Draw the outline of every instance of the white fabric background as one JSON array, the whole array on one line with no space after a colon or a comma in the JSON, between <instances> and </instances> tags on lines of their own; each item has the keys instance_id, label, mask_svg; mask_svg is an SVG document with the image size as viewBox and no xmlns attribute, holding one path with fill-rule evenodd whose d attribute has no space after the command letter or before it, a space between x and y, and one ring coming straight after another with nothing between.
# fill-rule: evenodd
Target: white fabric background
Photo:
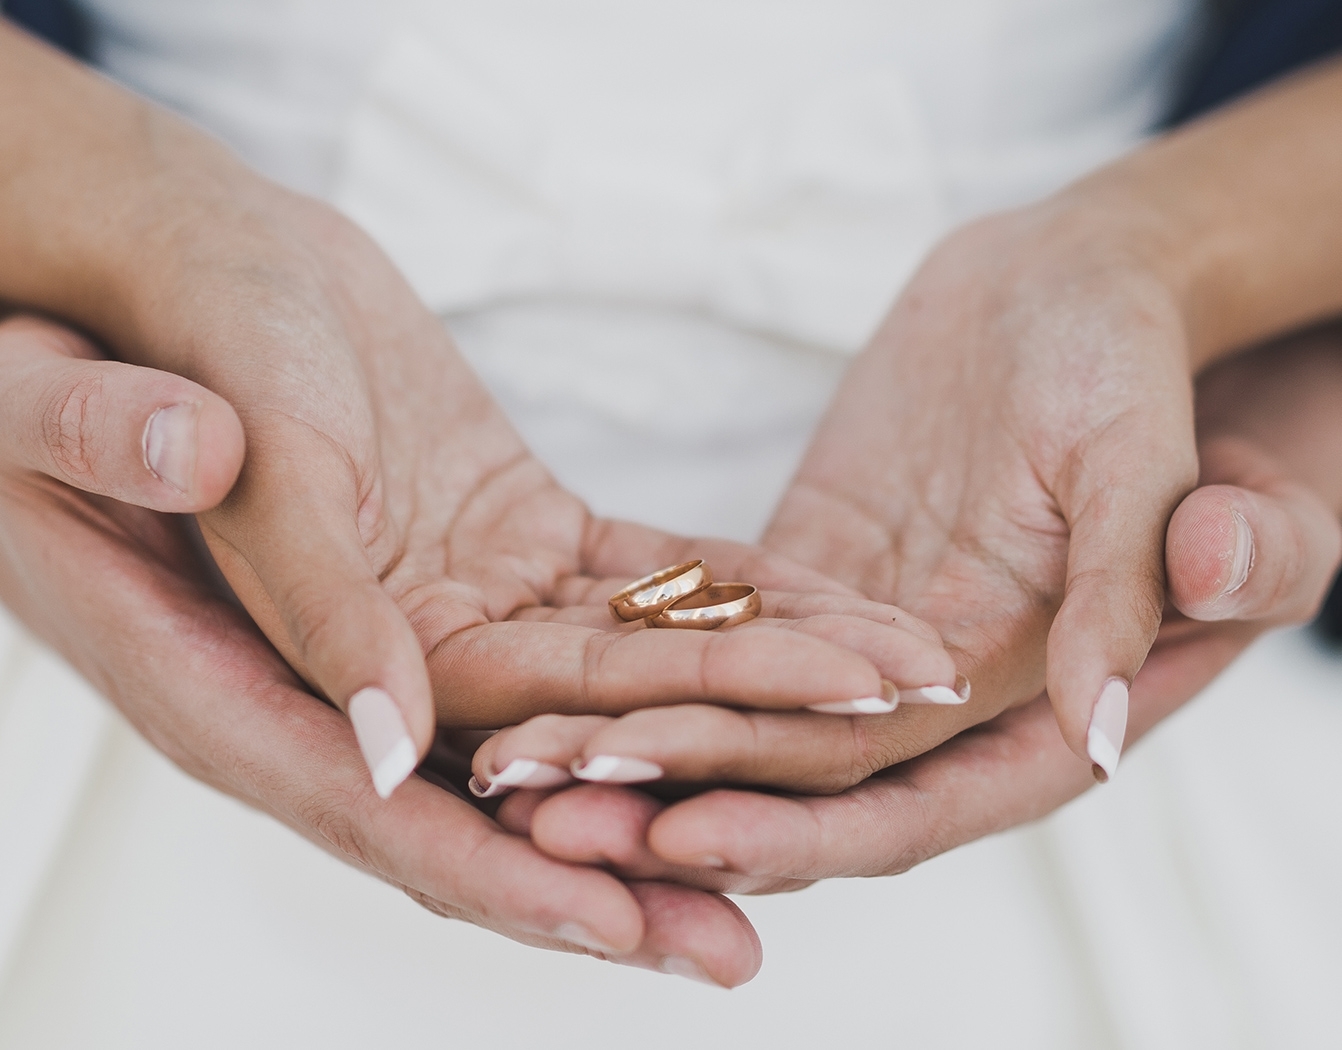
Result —
<instances>
[{"instance_id":1,"label":"white fabric background","mask_svg":"<svg viewBox=\"0 0 1342 1050\"><path fill-rule=\"evenodd\" d=\"M1015 1046L1037 1048L1321 1047L1335 1045L1329 995L1342 979L1338 743L1342 738L1342 667L1294 633L1270 638L1129 757L1118 779L1041 825L972 845L894 880L831 883L794 896L743 902L765 939L767 966L753 984L728 995L665 977L537 952L431 916L267 820L190 781L147 748L65 668L0 621L0 1048L464 1045L590 1047ZM864 326L937 231L980 210L1044 192L1132 143L1155 110L1186 4L1156 0L1011 0L827 5L825 27L879 24L903 44L903 63L874 76L904 94L873 117L899 149L866 158L845 147L832 171L814 167L844 129L800 118L834 94L789 93L795 181L780 191L788 237L752 254L739 228L722 233L721 172L739 172L699 136L675 178L650 181L635 165L624 183L597 193L564 139L466 137L466 157L507 161L493 188L524 175L526 192L467 224L433 189L462 178L462 129L491 130L482 83L519 83L488 66L490 38L507 29L536 45L535 15L559 5L379 4L357 0L92 0L103 63L115 75L196 117L268 173L308 190L332 192L379 235L448 319L469 357L556 475L599 509L687 531L753 537L767 516ZM774 45L817 5L620 5L630 18L731 13L768 18ZM698 428L633 417L621 406L651 389L675 392ZM806 179L900 238L876 249L845 210L827 227ZM898 174L899 195L837 193L872 173ZM838 310L824 293L848 273L867 291ZM595 117L585 127L592 150L619 147ZM669 508L660 496L671 483L694 496ZM456 70L462 92L424 93ZM541 268L504 266L515 245ZM442 12L463 20L443 50ZM749 197L756 216L770 188L755 179ZM705 124L721 140L739 111ZM665 199L628 198L630 187L649 186ZM807 267L818 252L833 263L831 275ZM695 72L730 69L707 54ZM597 1L564 10L610 13Z\"/></svg>"}]
</instances>

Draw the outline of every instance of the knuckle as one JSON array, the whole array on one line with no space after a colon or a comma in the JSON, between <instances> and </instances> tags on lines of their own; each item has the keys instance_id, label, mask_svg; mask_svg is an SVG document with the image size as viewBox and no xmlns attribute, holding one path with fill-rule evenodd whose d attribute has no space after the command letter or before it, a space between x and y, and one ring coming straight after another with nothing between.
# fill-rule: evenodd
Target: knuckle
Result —
<instances>
[{"instance_id":1,"label":"knuckle","mask_svg":"<svg viewBox=\"0 0 1342 1050\"><path fill-rule=\"evenodd\" d=\"M466 921L471 921L471 917L466 910L439 900L429 894L411 887L405 887L404 892L413 901L433 914L443 918Z\"/></svg>"},{"instance_id":2,"label":"knuckle","mask_svg":"<svg viewBox=\"0 0 1342 1050\"><path fill-rule=\"evenodd\" d=\"M95 478L99 452L96 436L96 415L103 396L102 379L96 372L79 377L76 382L51 398L42 416L43 438L50 455L59 470L72 480L87 483Z\"/></svg>"},{"instance_id":3,"label":"knuckle","mask_svg":"<svg viewBox=\"0 0 1342 1050\"><path fill-rule=\"evenodd\" d=\"M329 788L309 795L295 805L297 819L337 853L364 868L379 870L362 832L349 818L348 814L354 810L359 800L353 797L354 792L335 788Z\"/></svg>"}]
</instances>

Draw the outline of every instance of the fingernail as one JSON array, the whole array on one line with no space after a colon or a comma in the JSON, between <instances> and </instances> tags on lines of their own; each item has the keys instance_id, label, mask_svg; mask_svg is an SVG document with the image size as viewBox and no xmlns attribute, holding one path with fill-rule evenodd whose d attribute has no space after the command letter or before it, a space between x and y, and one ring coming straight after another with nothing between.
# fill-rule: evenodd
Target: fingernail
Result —
<instances>
[{"instance_id":1,"label":"fingernail","mask_svg":"<svg viewBox=\"0 0 1342 1050\"><path fill-rule=\"evenodd\" d=\"M370 770L375 790L385 800L414 770L418 762L416 749L398 707L390 695L380 688L370 687L361 690L350 699L348 711L361 751Z\"/></svg>"},{"instance_id":2,"label":"fingernail","mask_svg":"<svg viewBox=\"0 0 1342 1050\"><path fill-rule=\"evenodd\" d=\"M724 987L709 977L705 970L693 959L681 956L667 956L662 959L659 966L662 972L690 979L719 988Z\"/></svg>"},{"instance_id":3,"label":"fingernail","mask_svg":"<svg viewBox=\"0 0 1342 1050\"><path fill-rule=\"evenodd\" d=\"M1097 770L1096 779L1103 783L1112 777L1116 771L1126 730L1129 695L1128 687L1122 679L1111 678L1105 684L1094 706L1087 736L1087 753Z\"/></svg>"},{"instance_id":4,"label":"fingernail","mask_svg":"<svg viewBox=\"0 0 1342 1050\"><path fill-rule=\"evenodd\" d=\"M567 770L547 763L524 758L513 760L491 779L486 787L473 775L467 785L473 794L481 798L490 798L519 787L538 789L559 786L570 782L572 778Z\"/></svg>"},{"instance_id":5,"label":"fingernail","mask_svg":"<svg viewBox=\"0 0 1342 1050\"><path fill-rule=\"evenodd\" d=\"M1238 511L1231 509L1235 530L1235 543L1232 555L1231 571L1229 581L1221 597L1227 597L1234 594L1246 583L1254 561L1255 547L1253 532L1247 521Z\"/></svg>"},{"instance_id":6,"label":"fingernail","mask_svg":"<svg viewBox=\"0 0 1342 1050\"><path fill-rule=\"evenodd\" d=\"M572 922L567 922L560 925L555 931L555 936L561 940L581 946L595 952L607 955L617 954L615 948L594 935L583 925Z\"/></svg>"},{"instance_id":7,"label":"fingernail","mask_svg":"<svg viewBox=\"0 0 1342 1050\"><path fill-rule=\"evenodd\" d=\"M966 703L970 696L970 685L968 679L961 674L956 677L956 684L954 688L942 686L930 686L909 690L902 690L900 694L900 702L910 704L937 705L960 705Z\"/></svg>"},{"instance_id":8,"label":"fingernail","mask_svg":"<svg viewBox=\"0 0 1342 1050\"><path fill-rule=\"evenodd\" d=\"M154 475L182 494L188 494L192 486L197 456L197 406L188 402L158 408L150 417L142 438L144 462Z\"/></svg>"},{"instance_id":9,"label":"fingernail","mask_svg":"<svg viewBox=\"0 0 1342 1050\"><path fill-rule=\"evenodd\" d=\"M883 695L866 697L849 700L827 702L807 705L807 709L815 712L840 715L875 714L884 714L892 712L898 707L901 697L901 692L892 682L882 679L882 687Z\"/></svg>"},{"instance_id":10,"label":"fingernail","mask_svg":"<svg viewBox=\"0 0 1342 1050\"><path fill-rule=\"evenodd\" d=\"M618 784L644 782L660 779L664 774L663 768L655 763L639 759L607 755L597 755L585 763L580 759L575 759L571 768L573 776L586 781Z\"/></svg>"}]
</instances>

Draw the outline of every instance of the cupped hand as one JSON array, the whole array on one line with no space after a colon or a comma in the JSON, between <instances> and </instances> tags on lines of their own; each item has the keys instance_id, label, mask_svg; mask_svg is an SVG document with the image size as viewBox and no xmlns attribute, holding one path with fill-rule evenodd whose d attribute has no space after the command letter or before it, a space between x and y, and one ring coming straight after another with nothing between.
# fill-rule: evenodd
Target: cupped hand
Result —
<instances>
[{"instance_id":1,"label":"cupped hand","mask_svg":"<svg viewBox=\"0 0 1342 1050\"><path fill-rule=\"evenodd\" d=\"M974 687L963 705L913 706L867 720L844 740L830 727L828 771L812 764L794 786L846 787L1041 694L1047 684L1065 738L1088 768L1111 774L1123 741L1127 690L1156 636L1164 600L1164 537L1172 512L1197 479L1191 383L1181 303L1144 258L1113 246L1129 241L1097 235L1091 212L1053 202L984 220L954 234L930 256L843 382L764 538L765 545L876 600L901 607L934 626ZM800 722L791 730L769 723L726 768L760 768L772 752L792 761L808 747L809 726ZM650 718L648 733L621 727L622 745L639 755L659 745Z\"/></svg>"},{"instance_id":2,"label":"cupped hand","mask_svg":"<svg viewBox=\"0 0 1342 1050\"><path fill-rule=\"evenodd\" d=\"M589 954L733 986L749 979L759 966L759 941L739 910L716 894L652 881L623 882L608 874L547 858L448 789L414 777L388 802L376 798L348 720L311 695L243 612L216 591L213 567L199 558L187 518L130 507L131 501L172 511L203 511L223 497L242 457L241 431L227 403L179 376L100 359L91 343L46 321L16 317L0 324L0 596L27 625L66 656L151 742L192 775L280 819L327 850L403 889L432 912L477 923L528 944ZM145 462L153 459L152 421L162 410L190 405L199 440L175 447L171 459L190 483L179 487Z\"/></svg>"},{"instance_id":3,"label":"cupped hand","mask_svg":"<svg viewBox=\"0 0 1342 1050\"><path fill-rule=\"evenodd\" d=\"M765 544L881 600L898 603L937 627L975 685L974 699L959 710L891 716L891 755L905 759L1048 688L1066 743L1102 776L1111 774L1123 741L1125 694L1155 639L1164 599L1164 537L1173 509L1196 483L1197 463L1185 322L1176 293L1120 238L1099 236L1086 209L1053 202L981 221L953 235L931 256L846 378L765 538Z\"/></svg>"},{"instance_id":4,"label":"cupped hand","mask_svg":"<svg viewBox=\"0 0 1342 1050\"><path fill-rule=\"evenodd\" d=\"M881 675L873 661L836 640L844 631L833 617L717 632L650 631L550 614L612 579L627 580L667 564L648 557L675 544L659 533L596 521L533 457L461 358L444 330L372 241L331 209L266 182L188 125L53 56L0 24L0 123L18 161L6 168L0 235L13 249L0 256L0 297L79 323L123 361L179 375L229 402L246 437L247 458L227 498L199 517L204 540L236 595L279 652L313 689L350 715L379 793L389 796L429 749L436 725L500 727L538 712L619 713L634 707L705 700L760 706L842 703L882 694ZM767 556L736 551L718 570L776 590L837 587ZM852 629L877 630L858 615Z\"/></svg>"},{"instance_id":5,"label":"cupped hand","mask_svg":"<svg viewBox=\"0 0 1342 1050\"><path fill-rule=\"evenodd\" d=\"M1094 784L1089 772L1065 746L1046 697L1040 696L831 798L780 797L739 791L715 791L669 806L633 791L587 786L553 794L525 793L506 799L498 818L555 857L605 863L615 869L700 885L712 870L714 887L753 892L793 888L823 877L895 874L950 848L1045 815ZM1311 618L1336 570L1342 543L1342 479L1334 468L1342 454L1342 333L1324 330L1229 361L1201 376L1198 384L1199 486L1179 504L1164 543L1171 593L1158 639L1133 685L1131 727L1134 740L1198 692L1264 629ZM1236 556L1246 532L1253 548L1250 558Z\"/></svg>"}]
</instances>

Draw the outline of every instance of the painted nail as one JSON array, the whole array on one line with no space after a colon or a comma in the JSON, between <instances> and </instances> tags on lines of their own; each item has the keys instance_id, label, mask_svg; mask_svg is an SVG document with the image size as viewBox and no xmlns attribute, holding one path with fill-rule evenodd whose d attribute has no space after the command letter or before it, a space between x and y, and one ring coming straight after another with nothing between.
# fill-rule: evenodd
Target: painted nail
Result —
<instances>
[{"instance_id":1,"label":"painted nail","mask_svg":"<svg viewBox=\"0 0 1342 1050\"><path fill-rule=\"evenodd\" d=\"M1125 682L1117 678L1111 678L1105 683L1094 706L1087 736L1087 752L1094 765L1095 778L1102 783L1108 781L1116 771L1125 735L1128 711L1129 690Z\"/></svg>"},{"instance_id":2,"label":"painted nail","mask_svg":"<svg viewBox=\"0 0 1342 1050\"><path fill-rule=\"evenodd\" d=\"M634 758L606 755L597 755L585 763L580 759L574 759L571 769L573 776L586 781L619 784L644 782L660 779L664 774L663 768L655 763Z\"/></svg>"},{"instance_id":3,"label":"painted nail","mask_svg":"<svg viewBox=\"0 0 1342 1050\"><path fill-rule=\"evenodd\" d=\"M807 705L807 709L820 713L840 715L877 714L886 714L894 711L899 705L901 698L901 692L892 682L882 679L882 696L872 696L848 700L828 702Z\"/></svg>"},{"instance_id":4,"label":"painted nail","mask_svg":"<svg viewBox=\"0 0 1342 1050\"><path fill-rule=\"evenodd\" d=\"M567 922L560 925L555 931L555 936L564 941L575 944L601 954L606 955L616 954L615 948L595 936L583 925L573 922Z\"/></svg>"},{"instance_id":5,"label":"painted nail","mask_svg":"<svg viewBox=\"0 0 1342 1050\"><path fill-rule=\"evenodd\" d=\"M198 406L187 402L158 408L150 417L142 437L143 458L147 467L158 478L182 494L188 494L193 483L197 454L197 428Z\"/></svg>"},{"instance_id":6,"label":"painted nail","mask_svg":"<svg viewBox=\"0 0 1342 1050\"><path fill-rule=\"evenodd\" d=\"M696 961L690 958L681 956L667 956L662 959L659 966L662 972L690 979L716 987L722 987L718 982L714 981Z\"/></svg>"},{"instance_id":7,"label":"painted nail","mask_svg":"<svg viewBox=\"0 0 1342 1050\"><path fill-rule=\"evenodd\" d=\"M1233 595L1246 583L1254 561L1255 547L1253 532L1247 521L1238 511L1230 509L1235 528L1235 543L1232 555L1231 571L1228 583L1221 596L1223 598Z\"/></svg>"},{"instance_id":8,"label":"painted nail","mask_svg":"<svg viewBox=\"0 0 1342 1050\"><path fill-rule=\"evenodd\" d=\"M538 789L559 786L570 782L572 778L568 771L548 763L523 758L513 760L491 779L486 787L473 775L467 785L473 794L481 798L491 798L519 787Z\"/></svg>"},{"instance_id":9,"label":"painted nail","mask_svg":"<svg viewBox=\"0 0 1342 1050\"><path fill-rule=\"evenodd\" d=\"M350 699L348 711L359 746L372 775L374 787L380 797L386 800L414 770L418 762L417 752L400 711L392 697L380 688L370 687L361 690Z\"/></svg>"},{"instance_id":10,"label":"painted nail","mask_svg":"<svg viewBox=\"0 0 1342 1050\"><path fill-rule=\"evenodd\" d=\"M936 705L961 705L968 701L970 694L970 687L968 679L963 674L957 675L955 687L930 686L900 691L900 702L909 704Z\"/></svg>"}]
</instances>

